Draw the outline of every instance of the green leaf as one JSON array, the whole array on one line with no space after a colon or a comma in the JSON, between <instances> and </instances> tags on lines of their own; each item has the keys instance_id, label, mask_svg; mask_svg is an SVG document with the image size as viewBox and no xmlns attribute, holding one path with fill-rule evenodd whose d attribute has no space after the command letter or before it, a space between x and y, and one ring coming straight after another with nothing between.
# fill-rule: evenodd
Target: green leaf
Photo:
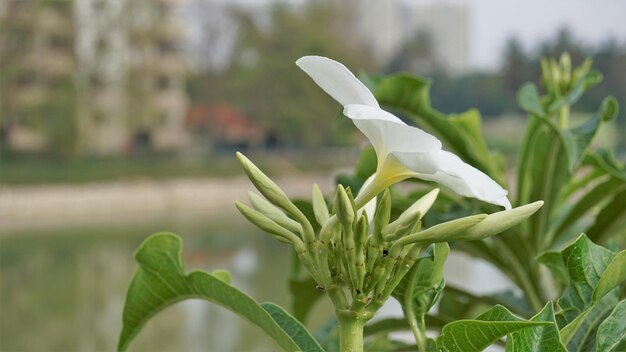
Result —
<instances>
[{"instance_id":1,"label":"green leaf","mask_svg":"<svg viewBox=\"0 0 626 352\"><path fill-rule=\"evenodd\" d=\"M118 347L120 351L126 350L129 344L151 318L161 310L180 301L191 298L203 299L220 305L261 328L270 337L283 349L289 351L303 350L303 346L298 345L290 335L273 319L271 315L251 298L225 282L226 275L219 273L217 277L202 271L194 271L186 276L182 258L182 241L177 235L170 233L157 233L147 238L138 249L135 255L139 267L134 276L128 289L123 314L123 324Z\"/></svg>"},{"instance_id":2,"label":"green leaf","mask_svg":"<svg viewBox=\"0 0 626 352\"><path fill-rule=\"evenodd\" d=\"M598 112L585 122L576 128L565 130L561 130L561 134L568 157L569 161L569 168L571 172L582 162L585 152L603 122L608 121L614 118L619 108L617 101L614 97L610 96L604 99Z\"/></svg>"},{"instance_id":3,"label":"green leaf","mask_svg":"<svg viewBox=\"0 0 626 352\"><path fill-rule=\"evenodd\" d=\"M546 265L551 272L561 283L565 284L569 284L569 275L567 267L566 267L560 252L556 251L546 251L537 256L536 259L539 262Z\"/></svg>"},{"instance_id":4,"label":"green leaf","mask_svg":"<svg viewBox=\"0 0 626 352\"><path fill-rule=\"evenodd\" d=\"M444 286L443 273L444 266L449 252L449 245L445 242L430 245L426 255L417 259L413 266L396 287L391 295L398 300L405 312L409 311L418 316L425 315L436 301Z\"/></svg>"},{"instance_id":5,"label":"green leaf","mask_svg":"<svg viewBox=\"0 0 626 352\"><path fill-rule=\"evenodd\" d=\"M538 91L536 85L532 83L528 82L521 86L517 93L517 100L518 104L522 109L530 114L533 114L539 116L545 116L545 112L540 100Z\"/></svg>"},{"instance_id":6,"label":"green leaf","mask_svg":"<svg viewBox=\"0 0 626 352\"><path fill-rule=\"evenodd\" d=\"M600 280L600 276L612 260L615 255L612 251L591 242L583 233L576 241L561 252L562 259L567 269L570 280L569 285L558 300L558 304L561 310L557 315L557 320L561 327L572 321L594 302L593 297L594 290Z\"/></svg>"},{"instance_id":7,"label":"green leaf","mask_svg":"<svg viewBox=\"0 0 626 352\"><path fill-rule=\"evenodd\" d=\"M597 168L612 176L626 182L626 166L617 161L609 150L601 149L591 153L587 153L583 161L584 165L589 165Z\"/></svg>"},{"instance_id":8,"label":"green leaf","mask_svg":"<svg viewBox=\"0 0 626 352\"><path fill-rule=\"evenodd\" d=\"M480 351L487 347L499 339L516 331L527 328L539 326L547 326L553 324L547 321L546 322L538 321L525 321L515 316L503 306L498 305L473 320L460 320L448 324L442 329L442 333L437 340L439 347L446 351Z\"/></svg>"},{"instance_id":9,"label":"green leaf","mask_svg":"<svg viewBox=\"0 0 626 352\"><path fill-rule=\"evenodd\" d=\"M507 340L506 349L507 352L541 352L546 351L561 352L566 352L565 346L561 343L558 329L556 325L553 307L551 301L537 314L529 320L531 321L542 322L551 322L552 324L533 327L516 331L510 334Z\"/></svg>"},{"instance_id":10,"label":"green leaf","mask_svg":"<svg viewBox=\"0 0 626 352\"><path fill-rule=\"evenodd\" d=\"M295 341L302 351L317 351L321 352L324 351L320 345L304 326L301 322L296 319L279 306L273 303L262 303L261 307L270 314L276 323Z\"/></svg>"},{"instance_id":11,"label":"green leaf","mask_svg":"<svg viewBox=\"0 0 626 352\"><path fill-rule=\"evenodd\" d=\"M373 91L377 99L381 104L394 110L398 110L407 114L418 124L439 138L449 150L457 155L466 162L478 168L499 182L504 183L504 173L502 165L497 163L493 153L489 150L481 132L481 118L479 112L473 109L458 115L446 115L438 111L431 106L429 95L430 81L406 74L397 74L381 78L376 80L377 85Z\"/></svg>"},{"instance_id":12,"label":"green leaf","mask_svg":"<svg viewBox=\"0 0 626 352\"><path fill-rule=\"evenodd\" d=\"M626 190L626 182L612 177L606 181L598 184L590 190L571 207L564 210L565 214L560 222L554 221L553 224L558 225L557 234L559 234L576 224L577 224L579 220L584 219L584 216L589 213L593 208L607 199L611 199L616 194L623 190Z\"/></svg>"},{"instance_id":13,"label":"green leaf","mask_svg":"<svg viewBox=\"0 0 626 352\"><path fill-rule=\"evenodd\" d=\"M626 350L626 300L621 300L611 313L599 326L597 336L597 351L608 352L617 352Z\"/></svg>"},{"instance_id":14,"label":"green leaf","mask_svg":"<svg viewBox=\"0 0 626 352\"><path fill-rule=\"evenodd\" d=\"M583 233L579 238L560 253L562 264L566 270L569 284L557 302L561 310L555 315L560 329L561 341L566 344L569 351L592 351L595 347L596 335L599 325L610 313L619 300L618 292L615 288L623 279L623 258L621 254L618 258L612 251L591 242Z\"/></svg>"},{"instance_id":15,"label":"green leaf","mask_svg":"<svg viewBox=\"0 0 626 352\"><path fill-rule=\"evenodd\" d=\"M518 204L525 204L542 199L546 204L537 214L529 219L530 228L525 228L525 232L532 233L535 247L540 249L549 247L550 243L542 243L550 240L545 235L548 226L550 217L560 189L568 182L570 176L567 157L564 151L563 143L559 135L549 123L544 119L531 115L529 121L525 138L522 146L520 162L518 170Z\"/></svg>"},{"instance_id":16,"label":"green leaf","mask_svg":"<svg viewBox=\"0 0 626 352\"><path fill-rule=\"evenodd\" d=\"M608 265L601 275L592 297L594 302L596 302L613 289L626 280L626 250L617 254Z\"/></svg>"},{"instance_id":17,"label":"green leaf","mask_svg":"<svg viewBox=\"0 0 626 352\"><path fill-rule=\"evenodd\" d=\"M599 326L609 315L619 300L617 291L611 291L581 314L576 320L561 329L561 334L562 342L567 344L568 351L585 352L592 351L596 344L596 337Z\"/></svg>"},{"instance_id":18,"label":"green leaf","mask_svg":"<svg viewBox=\"0 0 626 352\"><path fill-rule=\"evenodd\" d=\"M626 236L626 205L626 189L614 196L612 200L603 208L600 211L596 217L595 222L588 231L589 238L597 242L603 242L612 237L621 235L622 236Z\"/></svg>"}]
</instances>

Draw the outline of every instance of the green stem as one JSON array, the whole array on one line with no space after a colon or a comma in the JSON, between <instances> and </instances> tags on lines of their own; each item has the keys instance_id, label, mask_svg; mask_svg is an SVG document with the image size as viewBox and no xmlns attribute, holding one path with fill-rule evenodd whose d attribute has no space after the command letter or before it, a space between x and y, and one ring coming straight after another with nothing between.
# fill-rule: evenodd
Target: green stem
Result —
<instances>
[{"instance_id":1,"label":"green stem","mask_svg":"<svg viewBox=\"0 0 626 352\"><path fill-rule=\"evenodd\" d=\"M363 352L363 328L366 320L360 318L359 315L351 311L337 311L337 315L339 323L340 337L340 352Z\"/></svg>"},{"instance_id":2,"label":"green stem","mask_svg":"<svg viewBox=\"0 0 626 352\"><path fill-rule=\"evenodd\" d=\"M569 122L570 109L569 105L565 105L560 108L559 113L559 126L562 128L568 128Z\"/></svg>"},{"instance_id":3,"label":"green stem","mask_svg":"<svg viewBox=\"0 0 626 352\"><path fill-rule=\"evenodd\" d=\"M418 351L423 352L427 352L427 337L425 331L425 326L424 317L422 315L419 323L416 318L414 313L407 311L407 320L415 338L417 347L418 347Z\"/></svg>"}]
</instances>

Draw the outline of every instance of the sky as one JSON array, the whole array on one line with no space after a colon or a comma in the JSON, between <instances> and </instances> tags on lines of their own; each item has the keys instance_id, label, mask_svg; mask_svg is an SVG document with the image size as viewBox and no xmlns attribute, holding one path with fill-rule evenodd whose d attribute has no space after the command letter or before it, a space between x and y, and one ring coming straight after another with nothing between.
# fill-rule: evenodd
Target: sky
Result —
<instances>
[{"instance_id":1,"label":"sky","mask_svg":"<svg viewBox=\"0 0 626 352\"><path fill-rule=\"evenodd\" d=\"M470 10L470 51L469 56L470 66L478 68L489 68L498 65L504 45L507 39L513 35L517 36L527 49L534 48L539 42L548 37L554 36L557 29L565 25L585 44L598 45L613 36L622 43L626 43L626 0L525 0L521 1L505 0L457 0L456 3L464 3L468 5Z\"/></svg>"},{"instance_id":2,"label":"sky","mask_svg":"<svg viewBox=\"0 0 626 352\"><path fill-rule=\"evenodd\" d=\"M363 4L374 1L388 1L407 6L417 6L425 4L442 3L463 4L469 9L469 68L492 70L499 67L504 46L508 38L514 36L520 39L526 49L534 49L541 41L554 36L559 28L566 26L573 32L574 36L587 45L596 46L612 37L622 43L626 43L626 0L354 0ZM290 5L300 5L308 0L187 0L201 2L238 4L247 6L275 3Z\"/></svg>"}]
</instances>

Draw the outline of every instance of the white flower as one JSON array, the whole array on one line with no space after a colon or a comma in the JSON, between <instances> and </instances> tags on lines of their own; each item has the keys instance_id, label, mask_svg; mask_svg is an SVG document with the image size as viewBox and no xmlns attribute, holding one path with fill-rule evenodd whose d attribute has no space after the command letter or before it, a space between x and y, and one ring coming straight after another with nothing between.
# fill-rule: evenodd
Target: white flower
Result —
<instances>
[{"instance_id":1,"label":"white flower","mask_svg":"<svg viewBox=\"0 0 626 352\"><path fill-rule=\"evenodd\" d=\"M508 192L488 176L479 170L464 162L457 156L441 149L441 142L435 137L418 128L408 125L392 114L381 109L373 94L343 64L327 58L318 56L305 56L295 62L304 71L328 94L344 106L344 113L370 141L376 152L378 165L374 180L362 190L357 198L357 205L363 205L386 187L405 179L413 177L436 182L448 187L458 194L475 198L510 209L511 205L506 196Z\"/></svg>"}]
</instances>

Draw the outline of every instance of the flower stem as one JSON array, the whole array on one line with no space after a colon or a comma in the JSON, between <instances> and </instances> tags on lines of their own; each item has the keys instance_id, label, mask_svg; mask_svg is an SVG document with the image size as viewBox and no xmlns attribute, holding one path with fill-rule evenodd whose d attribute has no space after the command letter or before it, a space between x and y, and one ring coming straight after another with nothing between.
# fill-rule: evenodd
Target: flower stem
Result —
<instances>
[{"instance_id":1,"label":"flower stem","mask_svg":"<svg viewBox=\"0 0 626 352\"><path fill-rule=\"evenodd\" d=\"M350 311L337 311L337 315L339 323L340 335L340 352L363 352L363 329L365 321L364 321L357 315Z\"/></svg>"},{"instance_id":2,"label":"flower stem","mask_svg":"<svg viewBox=\"0 0 626 352\"><path fill-rule=\"evenodd\" d=\"M415 338L417 347L418 347L418 351L422 352L426 352L427 345L426 341L427 339L425 329L424 315L420 317L419 323L416 318L415 313L409 310L410 311L405 311L406 316L407 320Z\"/></svg>"}]
</instances>

